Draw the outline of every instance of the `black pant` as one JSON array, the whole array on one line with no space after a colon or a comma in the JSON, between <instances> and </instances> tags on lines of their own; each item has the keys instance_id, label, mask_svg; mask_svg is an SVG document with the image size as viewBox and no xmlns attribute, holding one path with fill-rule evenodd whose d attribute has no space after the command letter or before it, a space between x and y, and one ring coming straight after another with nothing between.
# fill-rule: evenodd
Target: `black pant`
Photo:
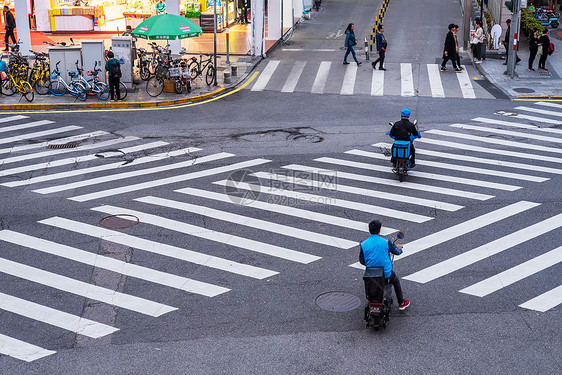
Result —
<instances>
[{"instance_id":1,"label":"black pant","mask_svg":"<svg viewBox=\"0 0 562 375\"><path fill-rule=\"evenodd\" d=\"M472 45L473 51L473 55L476 60L481 60L482 58L482 44L484 43L477 43Z\"/></svg>"},{"instance_id":2,"label":"black pant","mask_svg":"<svg viewBox=\"0 0 562 375\"><path fill-rule=\"evenodd\" d=\"M456 56L456 60L455 58L457 65L457 67L460 68L461 66L461 61L459 53L457 51Z\"/></svg>"},{"instance_id":3,"label":"black pant","mask_svg":"<svg viewBox=\"0 0 562 375\"><path fill-rule=\"evenodd\" d=\"M457 59L455 53L455 56L451 56L451 55L444 56L441 66L441 68L445 68L446 63L450 60L452 62L454 70L455 69L457 69L456 61Z\"/></svg>"},{"instance_id":4,"label":"black pant","mask_svg":"<svg viewBox=\"0 0 562 375\"><path fill-rule=\"evenodd\" d=\"M544 50L544 47L543 49L543 53L540 58L539 61L538 67L544 69L545 69L546 59L547 61L547 56L548 56Z\"/></svg>"},{"instance_id":5,"label":"black pant","mask_svg":"<svg viewBox=\"0 0 562 375\"><path fill-rule=\"evenodd\" d=\"M383 68L384 61L385 57L385 51L381 49L379 52L379 57L372 63L373 68L376 68L376 64L380 61L379 68Z\"/></svg>"},{"instance_id":6,"label":"black pant","mask_svg":"<svg viewBox=\"0 0 562 375\"><path fill-rule=\"evenodd\" d=\"M533 63L538 51L538 47L536 48L530 48L530 55L529 59L528 64L529 69L532 69Z\"/></svg>"},{"instance_id":7,"label":"black pant","mask_svg":"<svg viewBox=\"0 0 562 375\"><path fill-rule=\"evenodd\" d=\"M116 96L117 100L120 100L120 88L119 90L120 83L120 79L115 77L109 77L109 85L110 99L113 100L114 98L114 91L116 92Z\"/></svg>"},{"instance_id":8,"label":"black pant","mask_svg":"<svg viewBox=\"0 0 562 375\"><path fill-rule=\"evenodd\" d=\"M404 299L403 294L401 287L400 281L398 277L394 271L392 271L389 280L392 285L393 285L394 289L398 302L400 305L404 303Z\"/></svg>"},{"instance_id":9,"label":"black pant","mask_svg":"<svg viewBox=\"0 0 562 375\"><path fill-rule=\"evenodd\" d=\"M14 33L14 29L6 29L5 40L6 45L5 48L8 49L9 39L9 37L11 37L13 45L17 43Z\"/></svg>"}]
</instances>

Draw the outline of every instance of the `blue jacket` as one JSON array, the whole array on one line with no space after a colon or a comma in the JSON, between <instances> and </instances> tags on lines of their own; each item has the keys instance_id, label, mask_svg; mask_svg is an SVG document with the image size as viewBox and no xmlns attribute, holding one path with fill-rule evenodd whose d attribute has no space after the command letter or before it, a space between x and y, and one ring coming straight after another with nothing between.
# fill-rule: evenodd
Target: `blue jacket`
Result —
<instances>
[{"instance_id":1,"label":"blue jacket","mask_svg":"<svg viewBox=\"0 0 562 375\"><path fill-rule=\"evenodd\" d=\"M6 73L6 74L8 73L8 69L7 65L5 61L1 61L0 59L0 71L2 71Z\"/></svg>"},{"instance_id":2,"label":"blue jacket","mask_svg":"<svg viewBox=\"0 0 562 375\"><path fill-rule=\"evenodd\" d=\"M383 33L379 33L377 30L376 35L376 50L380 52L383 46L383 43L386 44L386 40ZM386 45L385 48L386 50Z\"/></svg>"},{"instance_id":3,"label":"blue jacket","mask_svg":"<svg viewBox=\"0 0 562 375\"><path fill-rule=\"evenodd\" d=\"M345 47L347 47L354 46L356 43L356 38L354 34L348 30L349 31L346 31Z\"/></svg>"},{"instance_id":4,"label":"blue jacket","mask_svg":"<svg viewBox=\"0 0 562 375\"><path fill-rule=\"evenodd\" d=\"M393 267L389 252L391 252L396 255L402 254L402 250L398 248L388 239L375 234L370 236L368 239L360 243L360 247L359 262L368 268L373 267L384 267L384 274L385 278L390 278Z\"/></svg>"}]
</instances>

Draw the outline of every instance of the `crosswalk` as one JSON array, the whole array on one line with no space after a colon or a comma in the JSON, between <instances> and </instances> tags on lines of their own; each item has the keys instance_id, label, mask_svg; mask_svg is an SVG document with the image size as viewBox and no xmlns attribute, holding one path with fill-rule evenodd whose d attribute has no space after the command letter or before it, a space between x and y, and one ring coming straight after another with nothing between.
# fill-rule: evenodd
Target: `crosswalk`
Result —
<instances>
[{"instance_id":1,"label":"crosswalk","mask_svg":"<svg viewBox=\"0 0 562 375\"><path fill-rule=\"evenodd\" d=\"M271 167L273 161L262 158L243 160L231 153L209 153L197 147L180 147L161 141L147 141L134 137L119 137L103 132L83 133L81 127L62 127L53 122L18 116L0 118L0 143L13 145L0 151L0 189L27 189L34 194L91 203L90 210L107 216L131 215L139 219L140 232L106 228L82 218L56 212L37 222L38 230L12 228L0 230L0 278L4 275L157 319L176 310L179 303L163 296L147 298L143 290L120 292L70 277L62 267L56 271L21 261L44 255L64 262L104 270L204 298L216 298L242 285L253 285L275 277L289 267L312 267L328 255L356 253L358 241L364 239L368 221L375 217L384 217L383 235L391 235L404 226L415 227L444 217L447 225L433 233L424 234L405 244L403 255L395 259L409 265L404 281L428 284L478 266L485 261L562 230L562 212L551 212L547 218L540 203L519 199L508 203L504 198L527 189L539 189L560 173L560 133L546 121L562 116L562 108L539 102L517 108L518 114L539 113L547 127L529 123L525 117L477 117L462 124L450 124L447 130L435 129L422 130L423 138L417 140L417 167L402 184L389 169L389 143L380 142L335 155L318 157L313 160ZM561 246L531 251L525 259L518 257L504 269L497 269L468 285L463 285L459 292L477 298L494 297L499 290L515 290L539 273L556 280L556 267L562 260ZM120 328L80 317L38 297L20 296L0 288L0 310L66 331L95 339L117 332ZM56 348L42 348L26 337L10 337L0 332L0 354L30 362L54 354ZM548 289L537 289L533 295L522 294L512 298L520 308L545 312L562 304L562 286L554 285ZM99 254L86 247L87 239L129 247L154 260L150 267ZM493 241L452 246L470 235L507 222L518 224L502 226ZM180 271L170 272L156 266L162 260L181 264ZM245 169L252 178L232 183L232 173ZM417 261L440 250L440 260L430 265ZM462 213L479 201L483 209L474 217ZM151 238L145 232L174 232L175 243L167 236ZM154 193L156 187L172 190L165 198ZM341 264L343 269L362 268L357 262ZM210 183L194 188L190 183L201 178ZM246 192L252 197L241 204L237 194ZM66 242L70 236L84 238L78 245ZM60 134L62 138L47 141L40 138ZM28 256L12 259L13 250ZM548 113L526 110L548 107ZM49 147L77 143L71 148ZM294 86L294 80L287 83L286 90ZM293 69L303 72L306 64ZM106 197L118 198L107 204Z\"/></svg>"},{"instance_id":2,"label":"crosswalk","mask_svg":"<svg viewBox=\"0 0 562 375\"><path fill-rule=\"evenodd\" d=\"M463 98L467 99L486 98L494 97L478 84L474 84L473 76L478 74L470 66L460 73L450 72L441 72L438 64L387 63L387 71L375 70L368 63L358 66L353 63L342 66L340 62L324 61L319 62L283 60L270 60L263 64L262 71L255 82L246 88L254 92L269 91L279 91L284 93L305 92L316 94L362 95L379 96L401 96L405 97L426 96L437 98Z\"/></svg>"}]
</instances>

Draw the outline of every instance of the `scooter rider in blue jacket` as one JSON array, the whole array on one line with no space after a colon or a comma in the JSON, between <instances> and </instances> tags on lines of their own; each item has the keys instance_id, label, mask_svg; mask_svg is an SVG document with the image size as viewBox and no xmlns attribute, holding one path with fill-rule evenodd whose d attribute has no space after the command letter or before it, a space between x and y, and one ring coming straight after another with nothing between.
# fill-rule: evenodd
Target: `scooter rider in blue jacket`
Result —
<instances>
[{"instance_id":1,"label":"scooter rider in blue jacket","mask_svg":"<svg viewBox=\"0 0 562 375\"><path fill-rule=\"evenodd\" d=\"M410 304L410 300L404 299L399 278L393 270L393 266L389 252L398 255L402 254L402 244L395 245L388 239L380 236L380 230L383 224L378 220L374 220L369 223L369 231L371 235L365 240L360 243L360 247L359 262L368 268L373 267L384 267L384 277L388 279L393 286L399 303L399 310L405 310Z\"/></svg>"},{"instance_id":2,"label":"scooter rider in blue jacket","mask_svg":"<svg viewBox=\"0 0 562 375\"><path fill-rule=\"evenodd\" d=\"M414 139L422 136L418 131L413 123L409 121L410 115L410 111L408 108L404 108L401 112L401 120L394 123L389 133L390 137L398 141L410 141L410 168L415 168L415 151L412 140L411 135ZM391 161L394 165L396 162L392 157Z\"/></svg>"}]
</instances>

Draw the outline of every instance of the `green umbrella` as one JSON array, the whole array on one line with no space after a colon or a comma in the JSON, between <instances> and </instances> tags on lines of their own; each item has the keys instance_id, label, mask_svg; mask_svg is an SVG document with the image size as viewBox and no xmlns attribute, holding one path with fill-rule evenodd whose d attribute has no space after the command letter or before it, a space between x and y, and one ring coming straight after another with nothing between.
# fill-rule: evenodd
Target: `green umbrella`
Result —
<instances>
[{"instance_id":1,"label":"green umbrella","mask_svg":"<svg viewBox=\"0 0 562 375\"><path fill-rule=\"evenodd\" d=\"M194 22L187 18L182 16L169 14L162 14L150 17L145 20L131 32L132 36L146 39L157 40L155 39L170 40L181 39L198 36L202 34L202 28Z\"/></svg>"}]
</instances>

